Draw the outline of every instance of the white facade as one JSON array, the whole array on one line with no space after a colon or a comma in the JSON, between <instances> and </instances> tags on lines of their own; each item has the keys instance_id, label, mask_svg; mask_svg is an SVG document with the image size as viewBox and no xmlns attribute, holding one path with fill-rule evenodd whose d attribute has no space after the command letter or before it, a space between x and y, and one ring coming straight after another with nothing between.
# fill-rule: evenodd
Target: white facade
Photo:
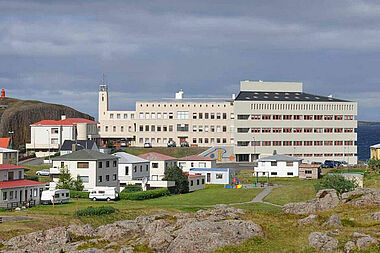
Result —
<instances>
[{"instance_id":1,"label":"white facade","mask_svg":"<svg viewBox=\"0 0 380 253\"><path fill-rule=\"evenodd\" d=\"M130 183L134 180L142 180L145 178L150 179L150 163L149 161L127 153L123 152L118 152L113 154L114 156L119 157L118 170L118 177L121 185L123 186Z\"/></svg>"},{"instance_id":2,"label":"white facade","mask_svg":"<svg viewBox=\"0 0 380 253\"><path fill-rule=\"evenodd\" d=\"M149 180L154 180L152 181L161 180L165 175L165 169L171 167L177 166L177 159L173 157L154 152L150 152L148 153L142 154L137 157L139 157L143 159L145 159L149 161L150 176Z\"/></svg>"},{"instance_id":3,"label":"white facade","mask_svg":"<svg viewBox=\"0 0 380 253\"><path fill-rule=\"evenodd\" d=\"M189 170L189 175L201 175L205 176L206 182L206 184L229 184L232 180L232 176L230 172L230 169L226 168L193 168Z\"/></svg>"},{"instance_id":4,"label":"white facade","mask_svg":"<svg viewBox=\"0 0 380 253\"><path fill-rule=\"evenodd\" d=\"M262 159L258 160L258 166L254 168L254 176L265 177L298 177L299 167L302 160L288 156L278 155L267 157Z\"/></svg>"}]
</instances>

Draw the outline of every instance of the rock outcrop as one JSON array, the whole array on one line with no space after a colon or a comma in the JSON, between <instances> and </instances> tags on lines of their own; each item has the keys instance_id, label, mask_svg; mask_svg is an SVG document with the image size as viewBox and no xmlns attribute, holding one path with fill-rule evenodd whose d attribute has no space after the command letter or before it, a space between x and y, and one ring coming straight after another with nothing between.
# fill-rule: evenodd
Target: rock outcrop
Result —
<instances>
[{"instance_id":1,"label":"rock outcrop","mask_svg":"<svg viewBox=\"0 0 380 253\"><path fill-rule=\"evenodd\" d=\"M91 119L93 120L93 117L66 106L46 103L38 101L29 101L10 98L5 98L4 102L8 104L8 108L4 109L0 109L0 137L9 137L8 131L14 131L13 139L14 147L18 147L30 141L30 125L41 120L50 119L59 120L63 114L69 117L73 117Z\"/></svg>"},{"instance_id":2,"label":"rock outcrop","mask_svg":"<svg viewBox=\"0 0 380 253\"><path fill-rule=\"evenodd\" d=\"M310 246L318 250L319 251L327 252L328 251L333 251L337 249L339 244L338 240L332 237L331 237L324 233L320 232L313 232L309 235L308 239L309 245Z\"/></svg>"},{"instance_id":3,"label":"rock outcrop","mask_svg":"<svg viewBox=\"0 0 380 253\"><path fill-rule=\"evenodd\" d=\"M380 190L379 188L375 189L365 188L358 188L353 191L345 193L342 194L342 202L345 203L355 205L360 207L361 206L370 206L368 205L380 206Z\"/></svg>"},{"instance_id":4,"label":"rock outcrop","mask_svg":"<svg viewBox=\"0 0 380 253\"><path fill-rule=\"evenodd\" d=\"M156 252L167 252L171 253L182 252L210 252L220 247L230 245L239 244L253 237L264 237L264 232L260 226L252 222L240 219L239 215L245 213L241 210L222 206L212 210L200 210L193 216L186 214L180 214L173 216L163 215L141 216L133 220L118 221L114 223L101 226L95 229L88 225L81 226L75 225L71 225L68 227L59 227L52 229L15 237L2 243L6 246L6 252L33 252L38 251L43 252L100 252L98 247L89 248L81 251L78 251L78 247L91 243L91 246L99 244L103 245L102 249L120 248L120 252L133 252L133 247L140 244L146 244L150 248Z\"/></svg>"},{"instance_id":5,"label":"rock outcrop","mask_svg":"<svg viewBox=\"0 0 380 253\"><path fill-rule=\"evenodd\" d=\"M326 220L323 224L323 226L328 226L326 227L333 226L343 226L343 225L341 221L340 216L338 214L334 214L327 219L329 220Z\"/></svg>"}]
</instances>

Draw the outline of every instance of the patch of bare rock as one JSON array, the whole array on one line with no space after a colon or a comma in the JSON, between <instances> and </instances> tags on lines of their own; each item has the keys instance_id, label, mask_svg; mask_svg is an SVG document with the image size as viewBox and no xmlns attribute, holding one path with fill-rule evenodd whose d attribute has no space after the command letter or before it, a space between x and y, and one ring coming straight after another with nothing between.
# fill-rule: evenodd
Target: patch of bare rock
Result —
<instances>
[{"instance_id":1,"label":"patch of bare rock","mask_svg":"<svg viewBox=\"0 0 380 253\"><path fill-rule=\"evenodd\" d=\"M211 252L220 247L238 244L253 237L264 237L263 229L258 225L250 221L241 220L240 215L244 213L243 210L223 206L219 206L211 210L200 210L195 215L185 214L177 214L173 216L163 215L140 216L133 220L118 221L114 223L101 226L95 229L89 225L80 226L76 225L71 225L68 227L59 227L15 237L3 242L4 246L3 252L84 252L88 253L93 252L113 252L117 249L120 253L132 252L135 245L145 244L156 252ZM94 247L94 245L102 245L102 247Z\"/></svg>"},{"instance_id":2,"label":"patch of bare rock","mask_svg":"<svg viewBox=\"0 0 380 253\"><path fill-rule=\"evenodd\" d=\"M348 204L355 205L359 207L364 206L380 206L380 189L359 188L351 192L343 193L341 197L339 197L336 191L332 189L327 189L318 191L315 198L307 201L287 204L282 208L283 213L302 214L307 214L314 213L331 209L335 207L340 204Z\"/></svg>"}]
</instances>

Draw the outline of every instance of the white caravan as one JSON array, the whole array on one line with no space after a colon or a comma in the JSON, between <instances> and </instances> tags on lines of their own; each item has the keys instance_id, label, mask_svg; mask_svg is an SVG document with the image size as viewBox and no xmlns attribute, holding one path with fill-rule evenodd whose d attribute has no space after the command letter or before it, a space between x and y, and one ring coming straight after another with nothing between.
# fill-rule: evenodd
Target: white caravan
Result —
<instances>
[{"instance_id":1,"label":"white caravan","mask_svg":"<svg viewBox=\"0 0 380 253\"><path fill-rule=\"evenodd\" d=\"M57 204L69 203L70 201L70 191L66 189L57 189L55 190L47 190L42 192L41 197L41 204L54 204L52 203Z\"/></svg>"},{"instance_id":2,"label":"white caravan","mask_svg":"<svg viewBox=\"0 0 380 253\"><path fill-rule=\"evenodd\" d=\"M106 201L114 200L118 199L119 195L115 187L97 187L95 188L90 190L89 198L93 200L93 201L100 200L108 200Z\"/></svg>"}]
</instances>

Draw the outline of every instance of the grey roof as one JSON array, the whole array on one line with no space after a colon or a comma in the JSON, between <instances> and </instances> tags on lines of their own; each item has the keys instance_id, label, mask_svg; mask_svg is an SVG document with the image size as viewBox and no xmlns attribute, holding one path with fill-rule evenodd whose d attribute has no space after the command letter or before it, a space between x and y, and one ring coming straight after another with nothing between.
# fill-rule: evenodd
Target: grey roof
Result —
<instances>
[{"instance_id":1,"label":"grey roof","mask_svg":"<svg viewBox=\"0 0 380 253\"><path fill-rule=\"evenodd\" d=\"M376 144L369 147L371 148L375 148L376 149L380 148L380 144Z\"/></svg>"},{"instance_id":2,"label":"grey roof","mask_svg":"<svg viewBox=\"0 0 380 253\"><path fill-rule=\"evenodd\" d=\"M330 97L315 95L310 94L301 92L263 92L245 91L241 91L235 100L240 101L293 101L291 102L297 101L306 102L304 101L317 102L350 102L350 101L338 99Z\"/></svg>"},{"instance_id":3,"label":"grey roof","mask_svg":"<svg viewBox=\"0 0 380 253\"><path fill-rule=\"evenodd\" d=\"M79 140L75 141L71 140L65 140L62 146L61 145L61 150L64 151L70 151L72 150L72 146L73 144L77 144L77 149L78 151L84 149L92 149L95 143L95 141L91 140Z\"/></svg>"},{"instance_id":4,"label":"grey roof","mask_svg":"<svg viewBox=\"0 0 380 253\"><path fill-rule=\"evenodd\" d=\"M72 153L53 158L52 160L55 161L81 161L96 160L113 159L117 158L117 157L99 152L94 150L82 149L83 150L72 152Z\"/></svg>"},{"instance_id":5,"label":"grey roof","mask_svg":"<svg viewBox=\"0 0 380 253\"><path fill-rule=\"evenodd\" d=\"M296 157L284 155L276 154L276 155L265 157L258 160L260 162L278 161L283 161L290 162L297 161L301 161L302 159Z\"/></svg>"},{"instance_id":6,"label":"grey roof","mask_svg":"<svg viewBox=\"0 0 380 253\"><path fill-rule=\"evenodd\" d=\"M148 163L149 161L147 160L131 154L129 154L125 152L117 152L112 155L119 157L119 163L123 163L121 164L128 163L141 163L146 162Z\"/></svg>"}]
</instances>

